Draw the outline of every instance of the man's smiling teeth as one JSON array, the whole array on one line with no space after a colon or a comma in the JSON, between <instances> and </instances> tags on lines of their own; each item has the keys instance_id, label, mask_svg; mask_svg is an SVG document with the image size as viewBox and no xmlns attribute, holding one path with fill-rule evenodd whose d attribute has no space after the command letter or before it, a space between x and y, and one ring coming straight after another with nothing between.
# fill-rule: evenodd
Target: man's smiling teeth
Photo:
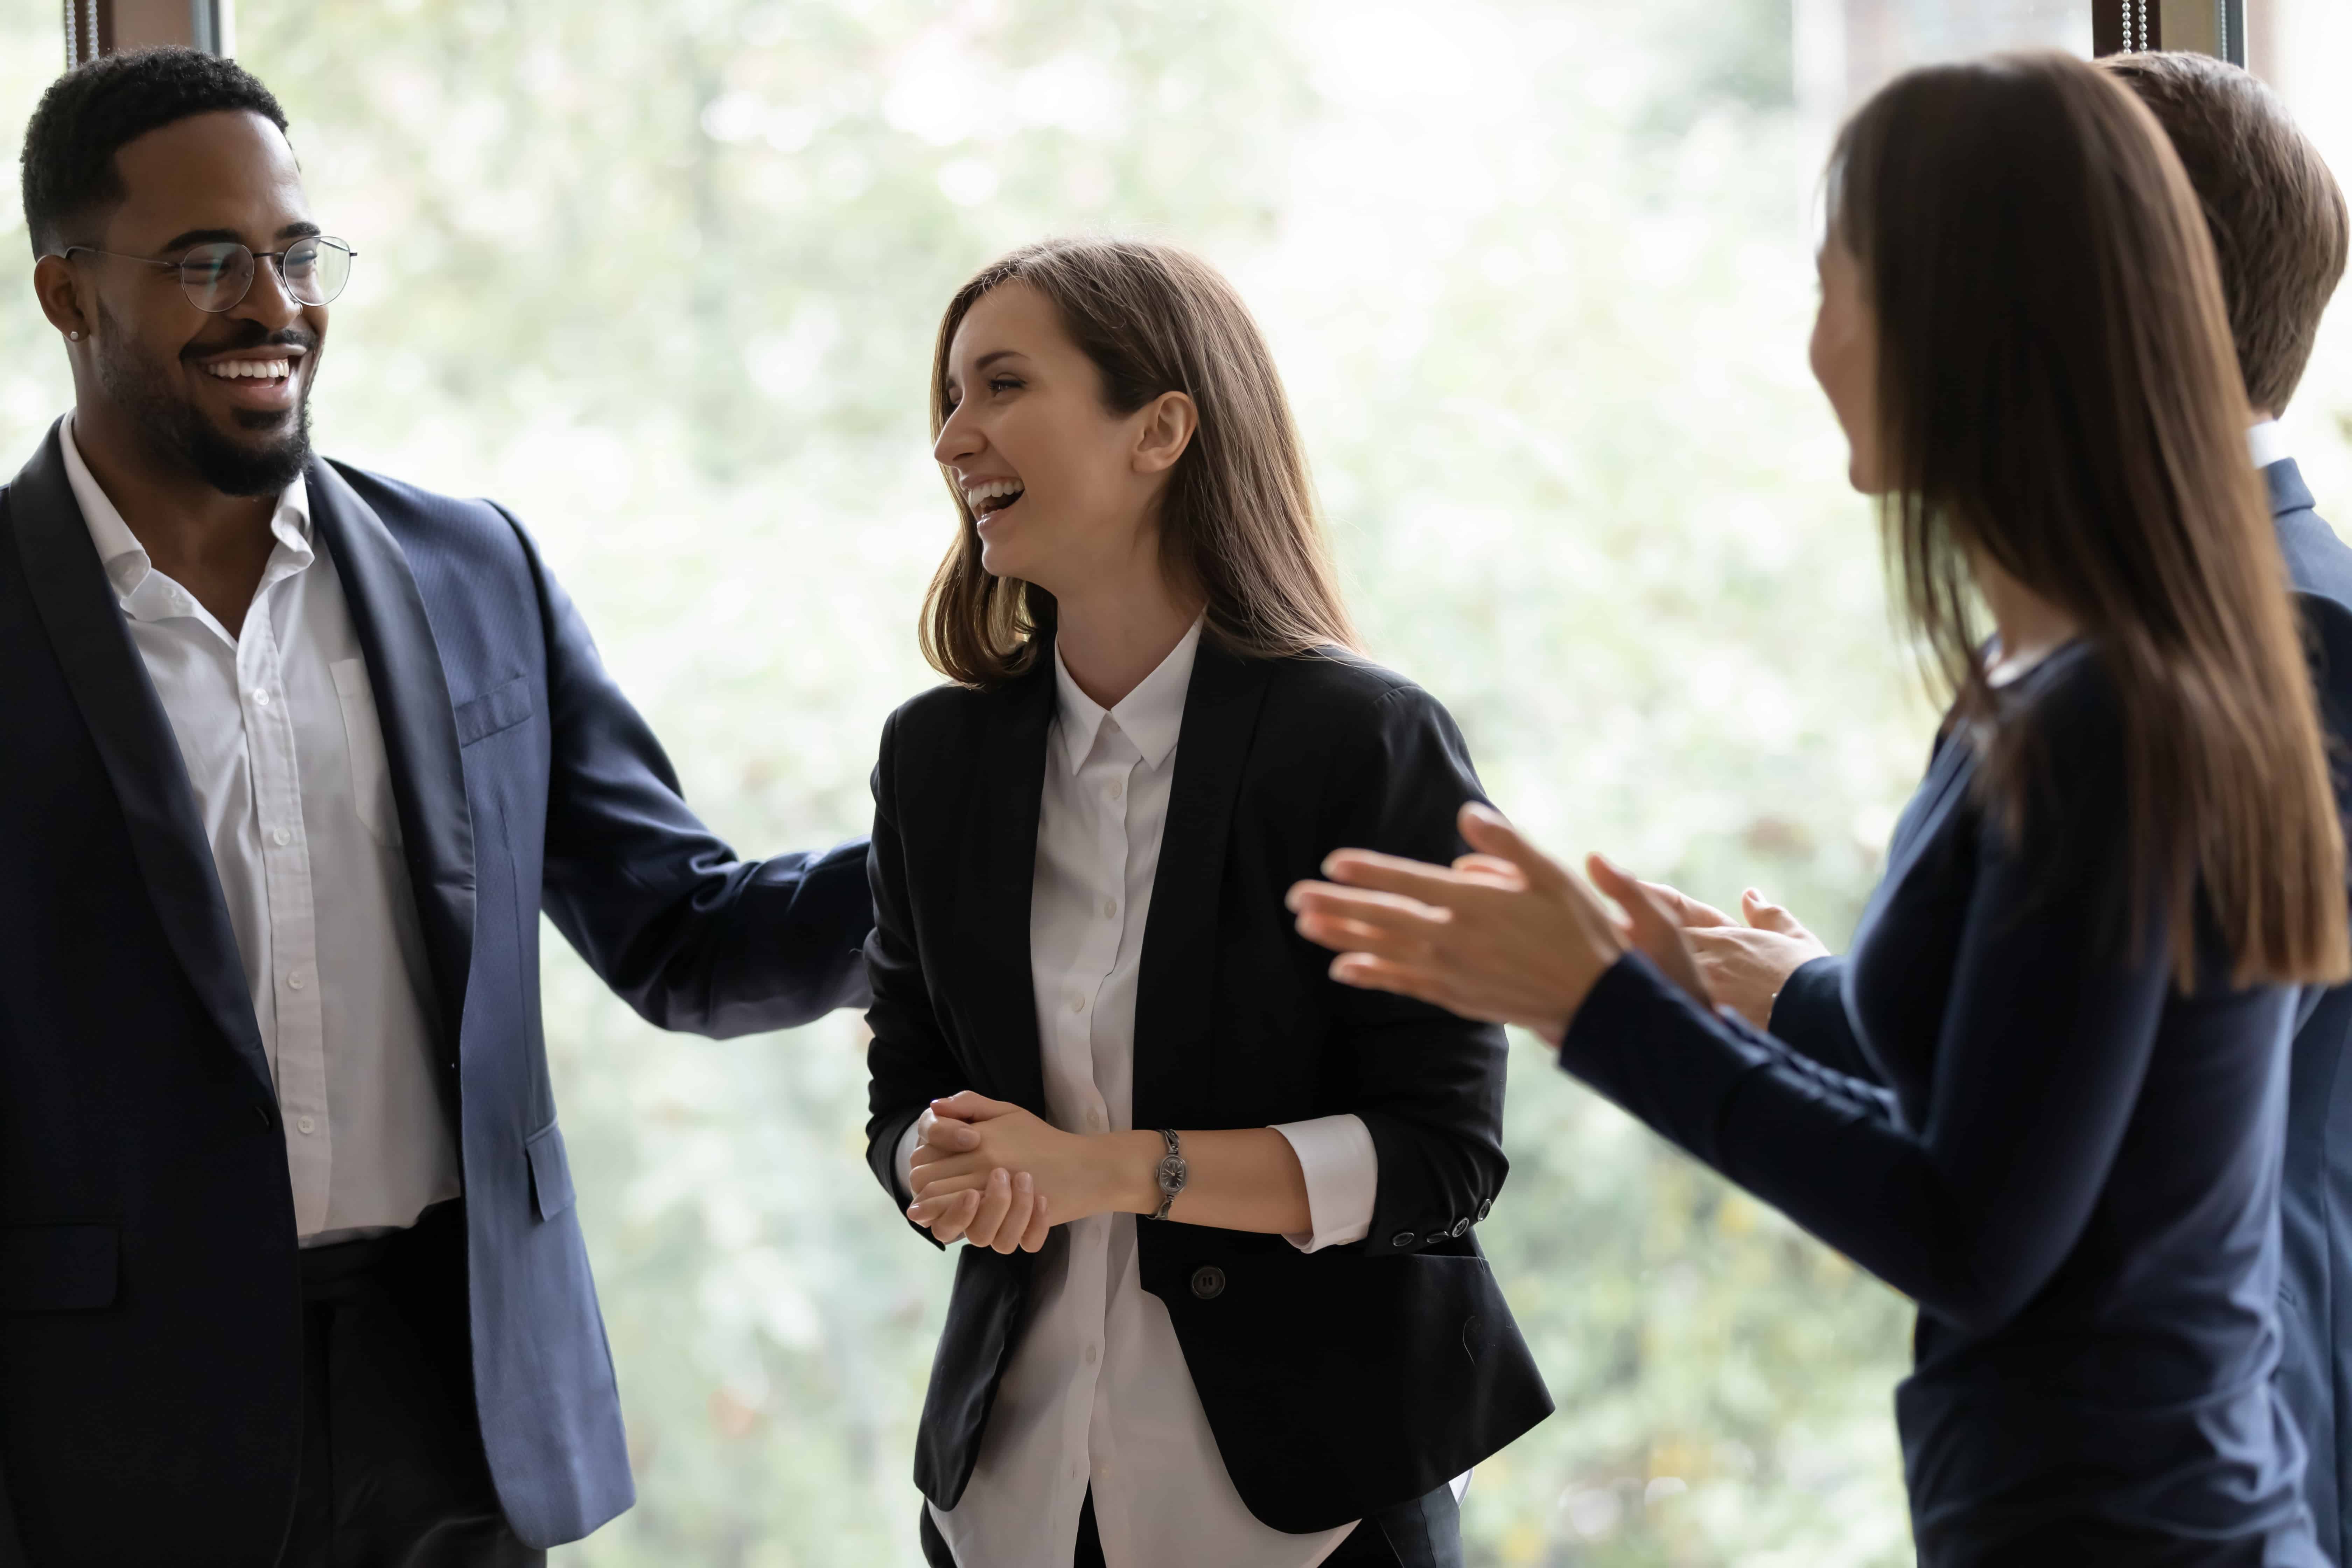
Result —
<instances>
[{"instance_id":1,"label":"man's smiling teeth","mask_svg":"<svg viewBox=\"0 0 2352 1568\"><path fill-rule=\"evenodd\" d=\"M286 359L265 361L247 361L215 362L205 367L213 375L226 379L282 379L290 375L292 361Z\"/></svg>"},{"instance_id":2,"label":"man's smiling teeth","mask_svg":"<svg viewBox=\"0 0 2352 1568\"><path fill-rule=\"evenodd\" d=\"M965 489L964 493L968 507L977 515L997 509L992 503L1001 500L1008 502L1021 495L1024 488L1019 480L1000 479L987 481Z\"/></svg>"}]
</instances>

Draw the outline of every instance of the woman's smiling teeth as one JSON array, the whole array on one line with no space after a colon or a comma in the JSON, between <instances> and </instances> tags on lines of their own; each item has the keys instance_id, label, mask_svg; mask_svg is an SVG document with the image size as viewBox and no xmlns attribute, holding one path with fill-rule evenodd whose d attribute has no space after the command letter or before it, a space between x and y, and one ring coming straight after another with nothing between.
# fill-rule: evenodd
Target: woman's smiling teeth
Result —
<instances>
[{"instance_id":1,"label":"woman's smiling teeth","mask_svg":"<svg viewBox=\"0 0 2352 1568\"><path fill-rule=\"evenodd\" d=\"M224 361L208 363L205 367L212 375L226 379L247 379L268 380L283 379L290 375L292 365L290 359Z\"/></svg>"},{"instance_id":2,"label":"woman's smiling teeth","mask_svg":"<svg viewBox=\"0 0 2352 1568\"><path fill-rule=\"evenodd\" d=\"M1024 493L1024 485L1018 479L992 479L966 487L963 492L968 507L977 519L1003 510L1010 505Z\"/></svg>"}]
</instances>

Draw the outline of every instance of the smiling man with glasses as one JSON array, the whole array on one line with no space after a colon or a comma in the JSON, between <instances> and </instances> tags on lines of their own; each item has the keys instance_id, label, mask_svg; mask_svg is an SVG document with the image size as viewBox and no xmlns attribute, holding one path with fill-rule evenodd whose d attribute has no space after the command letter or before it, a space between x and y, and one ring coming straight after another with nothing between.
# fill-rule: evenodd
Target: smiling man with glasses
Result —
<instances>
[{"instance_id":1,"label":"smiling man with glasses","mask_svg":"<svg viewBox=\"0 0 2352 1568\"><path fill-rule=\"evenodd\" d=\"M625 1509L634 1497L614 1382L580 1230L541 1030L536 943L541 908L613 987L657 1025L718 1036L785 1027L864 997L865 846L744 860L693 816L652 733L604 672L581 619L514 519L316 457L307 404L353 250L314 223L276 100L236 64L180 49L101 58L54 84L27 128L22 172L36 296L71 366L75 400L0 500L0 1564L528 1564Z\"/></svg>"}]
</instances>

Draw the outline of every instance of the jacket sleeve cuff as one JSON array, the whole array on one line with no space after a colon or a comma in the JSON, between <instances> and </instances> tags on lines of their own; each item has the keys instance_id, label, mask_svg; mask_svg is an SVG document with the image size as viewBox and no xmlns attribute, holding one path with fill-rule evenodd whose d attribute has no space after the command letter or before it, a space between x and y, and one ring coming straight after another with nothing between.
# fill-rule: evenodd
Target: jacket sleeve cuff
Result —
<instances>
[{"instance_id":1,"label":"jacket sleeve cuff","mask_svg":"<svg viewBox=\"0 0 2352 1568\"><path fill-rule=\"evenodd\" d=\"M1370 1131L1360 1116L1342 1114L1275 1126L1291 1146L1304 1174L1309 1204L1310 1231L1286 1234L1284 1238L1301 1251L1309 1252L1361 1240L1369 1232L1377 1197L1378 1157Z\"/></svg>"}]
</instances>

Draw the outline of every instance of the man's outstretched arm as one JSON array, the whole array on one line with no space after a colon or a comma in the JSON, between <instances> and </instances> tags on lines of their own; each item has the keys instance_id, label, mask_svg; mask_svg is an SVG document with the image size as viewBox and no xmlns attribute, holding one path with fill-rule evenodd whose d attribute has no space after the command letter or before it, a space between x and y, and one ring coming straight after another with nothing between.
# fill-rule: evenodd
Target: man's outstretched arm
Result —
<instances>
[{"instance_id":1,"label":"man's outstretched arm","mask_svg":"<svg viewBox=\"0 0 2352 1568\"><path fill-rule=\"evenodd\" d=\"M542 901L559 929L603 979L650 1022L663 1027L722 1037L790 1027L868 999L862 946L873 924L863 838L827 849L744 860L687 806L672 766L646 723L606 673L582 617L517 524L536 574L546 640L551 753Z\"/></svg>"}]
</instances>

